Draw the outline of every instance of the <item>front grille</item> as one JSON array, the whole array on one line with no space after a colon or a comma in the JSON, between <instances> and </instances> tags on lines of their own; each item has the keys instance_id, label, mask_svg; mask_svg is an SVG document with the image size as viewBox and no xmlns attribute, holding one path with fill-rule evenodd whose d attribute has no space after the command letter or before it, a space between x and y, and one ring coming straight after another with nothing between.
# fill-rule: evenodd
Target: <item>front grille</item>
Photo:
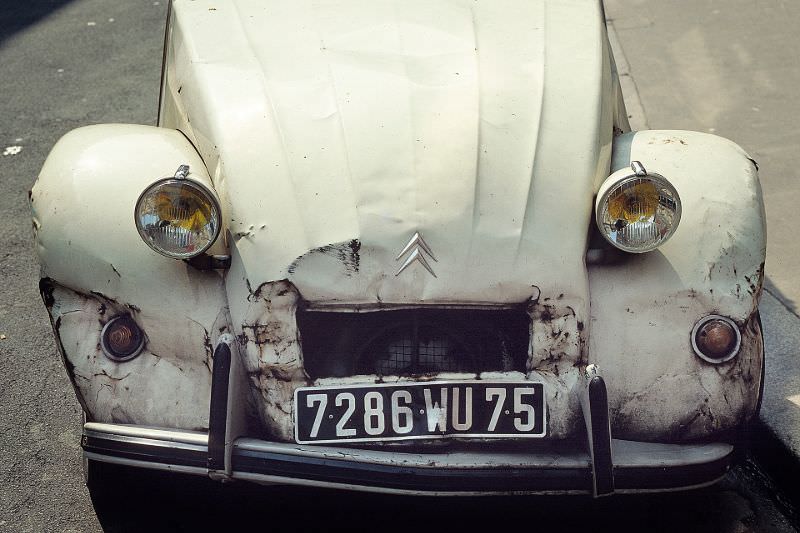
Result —
<instances>
[{"instance_id":1,"label":"front grille","mask_svg":"<svg viewBox=\"0 0 800 533\"><path fill-rule=\"evenodd\" d=\"M329 312L300 310L297 315L306 372L312 378L345 376L367 374L407 376L443 372L525 371L525 363L527 359L530 319L523 309L500 310L410 309L356 313Z\"/></svg>"}]
</instances>

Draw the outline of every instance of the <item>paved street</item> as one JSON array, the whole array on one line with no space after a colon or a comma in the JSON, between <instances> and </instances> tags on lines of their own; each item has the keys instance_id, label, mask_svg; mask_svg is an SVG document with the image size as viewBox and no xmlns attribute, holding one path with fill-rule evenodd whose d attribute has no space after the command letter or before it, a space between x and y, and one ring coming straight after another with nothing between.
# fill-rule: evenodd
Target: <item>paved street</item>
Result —
<instances>
[{"instance_id":1,"label":"paved street","mask_svg":"<svg viewBox=\"0 0 800 533\"><path fill-rule=\"evenodd\" d=\"M0 257L3 293L0 300L0 398L0 531L101 531L80 473L80 411L55 348L45 310L38 295L38 266L32 244L27 194L51 146L65 132L82 125L112 122L153 124L155 120L166 0L30 0L0 9ZM800 281L792 264L800 255L800 245L788 225L800 199L796 172L800 134L796 88L800 83L800 54L795 33L800 24L800 4L775 0L702 0L696 1L608 0L607 7L633 75L626 85L638 91L636 120L653 127L712 131L741 143L760 163L769 220L768 292L763 310L769 350L796 354L797 305L800 300ZM277 489L259 492L245 485L226 487L150 477L123 496L119 520L103 523L109 531L205 529L231 520L234 527L288 530L324 530L337 520L355 529L410 529L414 523L449 530L469 530L486 521L507 524L528 522L539 528L567 530L676 531L791 532L798 519L787 499L753 463L744 463L716 487L693 493L623 498L597 502L581 498L431 499L396 498ZM791 406L779 394L772 399L792 416ZM153 507L169 514L155 517Z\"/></svg>"}]
</instances>

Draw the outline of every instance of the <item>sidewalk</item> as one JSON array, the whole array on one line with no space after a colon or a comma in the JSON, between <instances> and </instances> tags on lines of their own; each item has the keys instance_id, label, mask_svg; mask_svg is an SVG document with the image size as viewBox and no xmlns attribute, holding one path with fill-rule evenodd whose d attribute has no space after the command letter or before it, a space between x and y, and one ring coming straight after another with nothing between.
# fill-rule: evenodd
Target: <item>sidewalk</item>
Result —
<instances>
[{"instance_id":1,"label":"sidewalk","mask_svg":"<svg viewBox=\"0 0 800 533\"><path fill-rule=\"evenodd\" d=\"M800 276L795 265L800 258L800 245L794 216L800 204L800 110L796 87L800 86L800 43L796 37L796 28L800 27L800 3L777 0L750 1L746 0L676 0L668 2L657 0L605 0L610 36L633 129L681 129L711 132L733 140L744 147L759 163L768 221L767 278L760 306L765 335L766 377L760 428L755 449L778 454L772 459L776 466L800 473L800 318L797 313L800 300ZM780 465L787 457L795 460L793 465Z\"/></svg>"}]
</instances>

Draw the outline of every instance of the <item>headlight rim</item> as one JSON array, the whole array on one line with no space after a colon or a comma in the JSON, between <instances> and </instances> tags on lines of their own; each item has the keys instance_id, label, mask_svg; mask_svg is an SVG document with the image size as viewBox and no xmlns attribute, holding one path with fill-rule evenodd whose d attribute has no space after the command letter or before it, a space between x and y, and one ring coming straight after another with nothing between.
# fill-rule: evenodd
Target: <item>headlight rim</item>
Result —
<instances>
[{"instance_id":1,"label":"headlight rim","mask_svg":"<svg viewBox=\"0 0 800 533\"><path fill-rule=\"evenodd\" d=\"M671 239L676 232L682 217L682 201L675 185L661 174L645 170L644 166L638 161L633 161L630 168L623 174L619 170L607 178L600 187L595 206L595 224L602 237L615 248L627 253L640 254L651 252L659 248ZM646 249L639 249L626 246L612 240L604 229L601 213L601 207L607 203L611 192L624 183L637 179L649 179L658 185L670 190L676 200L676 207L674 215L674 222L667 236L656 245Z\"/></svg>"},{"instance_id":2,"label":"headlight rim","mask_svg":"<svg viewBox=\"0 0 800 533\"><path fill-rule=\"evenodd\" d=\"M144 189L137 199L133 210L134 224L140 237L148 247L163 256L178 260L188 260L203 254L217 242L222 230L223 220L220 202L215 191L199 180L189 177L188 165L184 171L182 166L174 176L161 178L153 182ZM204 247L190 254L180 255L171 254L154 246L140 226L138 219L139 208L142 200L159 185L176 184L195 186L209 201L217 215L218 223L214 235Z\"/></svg>"}]
</instances>

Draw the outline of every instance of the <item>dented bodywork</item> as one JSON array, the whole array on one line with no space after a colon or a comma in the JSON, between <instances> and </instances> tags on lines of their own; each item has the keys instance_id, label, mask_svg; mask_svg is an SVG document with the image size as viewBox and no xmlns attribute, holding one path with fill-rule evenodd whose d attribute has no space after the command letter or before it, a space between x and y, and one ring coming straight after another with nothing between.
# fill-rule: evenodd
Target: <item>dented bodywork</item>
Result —
<instances>
[{"instance_id":1,"label":"dented bodywork","mask_svg":"<svg viewBox=\"0 0 800 533\"><path fill-rule=\"evenodd\" d=\"M572 441L591 431L587 399L592 377L603 376L607 390L608 422L613 438L658 443L709 441L744 428L757 412L762 378L763 342L757 308L764 276L765 236L763 204L755 163L735 144L712 135L680 131L630 132L599 1L519 1L507 10L486 2L414 2L397 10L394 2L289 3L237 0L226 3L174 0L169 13L159 126L94 125L68 133L53 149L30 196L42 268L42 293L68 374L90 422L208 431L215 350L230 338L232 399L227 411L239 415L226 432L227 476L235 439L247 437L278 443L294 442L295 391L302 387L406 382L482 380L544 383L548 442ZM530 322L525 367L509 371L310 377L304 366L303 339L296 317L300 309L365 314L423 307L433 309L524 309ZM208 253L225 256L224 268L204 269L157 254L142 242L130 217L139 194L155 180L170 176L179 165L189 165L192 178L217 193L222 212L222 233ZM656 251L627 255L599 242L592 220L594 197L606 177L629 167L633 160L666 177L681 195L684 216L674 236ZM741 331L740 353L728 362L713 365L695 355L690 337L695 322L711 313L731 318ZM129 315L147 335L142 354L122 363L105 357L98 338L108 319Z\"/></svg>"}]
</instances>

